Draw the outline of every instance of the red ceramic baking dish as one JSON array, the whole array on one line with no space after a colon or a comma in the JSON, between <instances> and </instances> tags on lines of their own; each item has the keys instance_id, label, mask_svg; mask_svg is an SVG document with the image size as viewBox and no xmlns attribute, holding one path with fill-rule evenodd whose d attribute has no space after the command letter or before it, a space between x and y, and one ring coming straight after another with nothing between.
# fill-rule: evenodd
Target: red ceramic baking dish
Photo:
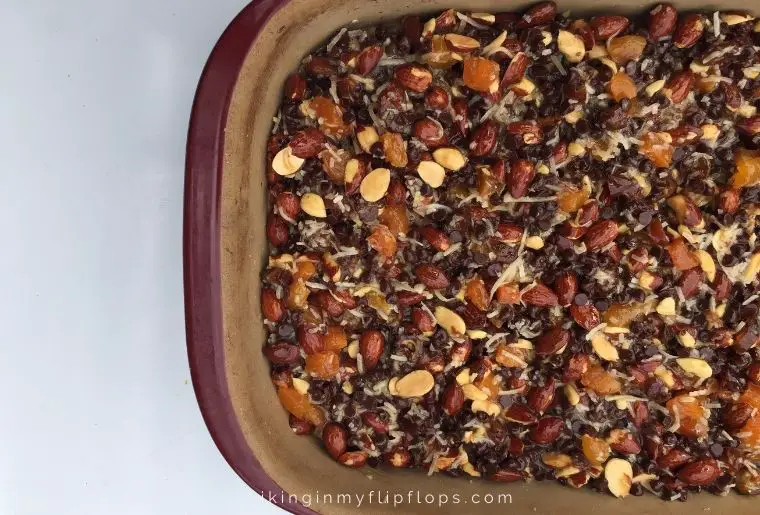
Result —
<instances>
[{"instance_id":1,"label":"red ceramic baking dish","mask_svg":"<svg viewBox=\"0 0 760 515\"><path fill-rule=\"evenodd\" d=\"M296 513L344 514L360 510L370 513L500 513L583 514L592 512L617 515L650 513L683 514L699 511L718 513L758 513L757 499L735 495L724 498L706 494L691 497L688 503L667 503L649 495L621 499L543 482L503 484L440 476L430 477L421 472L345 468L328 457L314 439L293 435L269 377L269 366L261 352L265 334L259 308L260 273L266 258L266 221L265 146L286 77L311 48L327 39L338 29L356 20L366 24L411 13L439 11L449 7L488 12L523 9L529 2L460 1L352 0L258 0L247 6L225 31L211 55L200 81L192 112L187 149L184 234L184 264L187 342L192 378L202 415L219 449L236 473L250 486L286 510ZM559 8L591 13L641 13L651 5L647 3L604 0L565 0ZM758 8L757 0L742 5L726 1L711 1L709 9ZM680 0L672 2L680 11L708 7L696 1ZM401 495L405 501L394 506L395 494ZM510 495L497 501L497 494Z\"/></svg>"}]
</instances>

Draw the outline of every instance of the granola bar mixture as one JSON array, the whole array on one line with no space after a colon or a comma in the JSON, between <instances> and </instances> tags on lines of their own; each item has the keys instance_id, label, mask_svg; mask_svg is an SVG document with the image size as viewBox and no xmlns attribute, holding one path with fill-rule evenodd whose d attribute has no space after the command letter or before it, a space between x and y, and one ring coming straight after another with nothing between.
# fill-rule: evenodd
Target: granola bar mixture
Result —
<instances>
[{"instance_id":1,"label":"granola bar mixture","mask_svg":"<svg viewBox=\"0 0 760 515\"><path fill-rule=\"evenodd\" d=\"M262 306L268 337L263 351L272 364L272 378L295 433L317 435L332 458L349 467L416 467L428 472L500 481L555 480L574 488L587 487L621 497L649 492L668 500L686 500L689 492L760 494L760 329L759 318L760 222L760 25L747 12L681 13L664 3L635 19L613 14L577 19L545 1L522 13L465 13L452 10L371 27L347 26L307 57L286 82L267 151L269 265L263 273Z\"/></svg>"}]
</instances>

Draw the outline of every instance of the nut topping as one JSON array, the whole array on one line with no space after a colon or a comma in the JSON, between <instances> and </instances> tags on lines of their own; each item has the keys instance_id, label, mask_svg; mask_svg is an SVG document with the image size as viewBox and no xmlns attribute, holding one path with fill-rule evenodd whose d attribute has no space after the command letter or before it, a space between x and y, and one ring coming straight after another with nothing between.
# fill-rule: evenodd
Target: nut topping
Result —
<instances>
[{"instance_id":1,"label":"nut topping","mask_svg":"<svg viewBox=\"0 0 760 515\"><path fill-rule=\"evenodd\" d=\"M261 220L269 252L261 274L260 306L266 337L257 356L271 363L270 378L295 435L317 435L332 459L350 468L388 466L505 482L552 479L575 488L608 489L615 497L655 495L667 500L685 500L695 492L757 494L760 482L751 472L760 448L760 126L760 25L749 11L680 11L668 3L651 6L642 16L600 11L582 18L549 0L512 13L474 13L452 9L419 17L412 14L374 26L350 24L304 58L286 80L265 148L266 212Z\"/></svg>"}]
</instances>

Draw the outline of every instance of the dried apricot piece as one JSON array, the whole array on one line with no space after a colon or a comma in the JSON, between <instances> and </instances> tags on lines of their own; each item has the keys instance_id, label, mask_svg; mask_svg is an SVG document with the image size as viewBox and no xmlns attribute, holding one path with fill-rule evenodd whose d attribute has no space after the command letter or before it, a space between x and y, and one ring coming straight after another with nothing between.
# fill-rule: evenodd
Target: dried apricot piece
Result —
<instances>
[{"instance_id":1,"label":"dried apricot piece","mask_svg":"<svg viewBox=\"0 0 760 515\"><path fill-rule=\"evenodd\" d=\"M706 435L708 431L708 423L707 418L710 414L703 406L700 400L696 397L686 394L675 397L666 402L666 406L674 418L679 421L678 433L691 438L699 438Z\"/></svg>"},{"instance_id":2,"label":"dried apricot piece","mask_svg":"<svg viewBox=\"0 0 760 515\"><path fill-rule=\"evenodd\" d=\"M351 158L351 155L346 151L342 149L329 148L320 152L319 156L324 171L330 181L337 184L344 184L346 165Z\"/></svg>"},{"instance_id":3,"label":"dried apricot piece","mask_svg":"<svg viewBox=\"0 0 760 515\"><path fill-rule=\"evenodd\" d=\"M588 389L595 392L600 395L609 395L621 392L621 384L619 380L609 372L604 369L600 364L592 363L581 377L581 383Z\"/></svg>"},{"instance_id":4,"label":"dried apricot piece","mask_svg":"<svg viewBox=\"0 0 760 515\"><path fill-rule=\"evenodd\" d=\"M321 409L311 404L308 396L299 392L292 387L282 387L278 389L278 396L283 407L291 414L300 419L306 420L315 425L319 426L323 424L325 420L324 414Z\"/></svg>"},{"instance_id":5,"label":"dried apricot piece","mask_svg":"<svg viewBox=\"0 0 760 515\"><path fill-rule=\"evenodd\" d=\"M496 62L486 58L480 57L473 57L465 60L463 66L463 80L466 86L476 91L493 93L497 91L498 87L499 66Z\"/></svg>"},{"instance_id":6,"label":"dried apricot piece","mask_svg":"<svg viewBox=\"0 0 760 515\"><path fill-rule=\"evenodd\" d=\"M475 277L466 284L465 291L465 298L478 309L481 311L486 311L489 306L489 296L484 283L480 277Z\"/></svg>"},{"instance_id":7,"label":"dried apricot piece","mask_svg":"<svg viewBox=\"0 0 760 515\"><path fill-rule=\"evenodd\" d=\"M313 277L317 272L315 264L311 260L303 258L305 259L299 259L296 264L296 270L292 276L296 279L301 279L307 281Z\"/></svg>"},{"instance_id":8,"label":"dried apricot piece","mask_svg":"<svg viewBox=\"0 0 760 515\"><path fill-rule=\"evenodd\" d=\"M378 220L387 227L393 235L401 234L406 235L409 230L409 220L406 207L402 204L398 204L394 205L386 205Z\"/></svg>"},{"instance_id":9,"label":"dried apricot piece","mask_svg":"<svg viewBox=\"0 0 760 515\"><path fill-rule=\"evenodd\" d=\"M735 159L736 170L731 179L731 186L736 189L756 185L760 183L760 151L754 150L740 149L736 152Z\"/></svg>"},{"instance_id":10,"label":"dried apricot piece","mask_svg":"<svg viewBox=\"0 0 760 515\"><path fill-rule=\"evenodd\" d=\"M371 248L375 250L387 260L391 260L395 255L397 248L397 242L396 238L387 226L381 224L376 226L375 226L367 240Z\"/></svg>"},{"instance_id":11,"label":"dried apricot piece","mask_svg":"<svg viewBox=\"0 0 760 515\"><path fill-rule=\"evenodd\" d=\"M741 396L738 401L739 402L744 403L760 411L760 386L752 383L749 383L747 388Z\"/></svg>"},{"instance_id":12,"label":"dried apricot piece","mask_svg":"<svg viewBox=\"0 0 760 515\"><path fill-rule=\"evenodd\" d=\"M586 434L581 438L582 450L585 457L591 465L600 466L608 459L611 452L610 446L605 440L591 436Z\"/></svg>"},{"instance_id":13,"label":"dried apricot piece","mask_svg":"<svg viewBox=\"0 0 760 515\"><path fill-rule=\"evenodd\" d=\"M336 352L339 352L347 346L347 336L343 327L339 325L329 325L322 339L325 350Z\"/></svg>"},{"instance_id":14,"label":"dried apricot piece","mask_svg":"<svg viewBox=\"0 0 760 515\"><path fill-rule=\"evenodd\" d=\"M336 375L340 367L340 359L338 353L331 351L324 351L313 354L307 355L305 370L313 376L323 379L329 379Z\"/></svg>"},{"instance_id":15,"label":"dried apricot piece","mask_svg":"<svg viewBox=\"0 0 760 515\"><path fill-rule=\"evenodd\" d=\"M737 436L741 442L743 448L755 451L760 450L760 415L756 415L746 422L737 434Z\"/></svg>"},{"instance_id":16,"label":"dried apricot piece","mask_svg":"<svg viewBox=\"0 0 760 515\"><path fill-rule=\"evenodd\" d=\"M652 312L655 306L654 302L633 302L622 304L618 303L610 305L606 311L602 314L602 320L610 326L619 327L628 327L638 316L647 314Z\"/></svg>"},{"instance_id":17,"label":"dried apricot piece","mask_svg":"<svg viewBox=\"0 0 760 515\"><path fill-rule=\"evenodd\" d=\"M346 135L349 129L343 120L343 112L340 106L335 103L332 99L325 97L319 96L308 100L305 109L308 115L312 115L318 122L322 131L326 134L341 138Z\"/></svg>"},{"instance_id":18,"label":"dried apricot piece","mask_svg":"<svg viewBox=\"0 0 760 515\"><path fill-rule=\"evenodd\" d=\"M563 211L571 214L577 212L589 198L588 191L581 189L569 184L563 184L557 195L557 203L559 208Z\"/></svg>"},{"instance_id":19,"label":"dried apricot piece","mask_svg":"<svg viewBox=\"0 0 760 515\"><path fill-rule=\"evenodd\" d=\"M520 294L519 287L515 285L511 284L506 284L498 287L495 293L496 301L503 304L520 304Z\"/></svg>"},{"instance_id":20,"label":"dried apricot piece","mask_svg":"<svg viewBox=\"0 0 760 515\"><path fill-rule=\"evenodd\" d=\"M667 132L649 132L643 136L642 143L639 148L640 152L657 167L670 167L674 151L672 144L672 137Z\"/></svg>"},{"instance_id":21,"label":"dried apricot piece","mask_svg":"<svg viewBox=\"0 0 760 515\"><path fill-rule=\"evenodd\" d=\"M405 142L400 134L389 132L385 132L380 138L383 148L385 159L392 167L404 167L408 164L408 160Z\"/></svg>"},{"instance_id":22,"label":"dried apricot piece","mask_svg":"<svg viewBox=\"0 0 760 515\"><path fill-rule=\"evenodd\" d=\"M475 381L475 384L480 390L485 392L490 400L495 400L498 396L499 392L501 389L501 376L488 372L483 377Z\"/></svg>"},{"instance_id":23,"label":"dried apricot piece","mask_svg":"<svg viewBox=\"0 0 760 515\"><path fill-rule=\"evenodd\" d=\"M302 311L308 309L307 301L310 291L301 278L293 281L289 287L288 291L287 304L289 309Z\"/></svg>"},{"instance_id":24,"label":"dried apricot piece","mask_svg":"<svg viewBox=\"0 0 760 515\"><path fill-rule=\"evenodd\" d=\"M608 91L610 95L615 101L619 102L624 99L632 99L636 97L637 92L635 83L628 74L621 70L613 76L608 84Z\"/></svg>"},{"instance_id":25,"label":"dried apricot piece","mask_svg":"<svg viewBox=\"0 0 760 515\"><path fill-rule=\"evenodd\" d=\"M674 266L678 269L682 271L688 270L699 266L700 262L696 253L691 250L683 238L676 238L667 245L667 249Z\"/></svg>"}]
</instances>

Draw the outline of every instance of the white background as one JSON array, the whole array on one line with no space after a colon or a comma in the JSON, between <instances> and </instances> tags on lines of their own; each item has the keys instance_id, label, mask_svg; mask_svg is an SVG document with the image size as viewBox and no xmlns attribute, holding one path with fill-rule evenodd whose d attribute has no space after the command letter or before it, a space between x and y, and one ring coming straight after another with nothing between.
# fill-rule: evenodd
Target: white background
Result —
<instances>
[{"instance_id":1,"label":"white background","mask_svg":"<svg viewBox=\"0 0 760 515\"><path fill-rule=\"evenodd\" d=\"M223 461L203 424L192 389L186 357L182 289L181 233L184 146L192 99L202 67L216 39L246 0L0 0L0 315L0 515L150 515L155 514L230 515L280 512L247 487Z\"/></svg>"}]
</instances>

